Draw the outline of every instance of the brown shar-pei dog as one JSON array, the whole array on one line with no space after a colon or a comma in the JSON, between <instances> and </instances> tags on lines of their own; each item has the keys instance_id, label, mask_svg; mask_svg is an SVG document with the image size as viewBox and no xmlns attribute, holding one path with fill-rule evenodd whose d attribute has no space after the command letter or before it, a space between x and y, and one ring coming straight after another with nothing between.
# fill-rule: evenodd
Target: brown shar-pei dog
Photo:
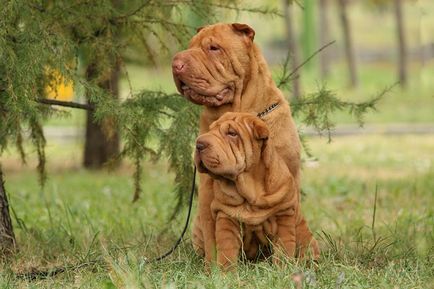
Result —
<instances>
[{"instance_id":1,"label":"brown shar-pei dog","mask_svg":"<svg viewBox=\"0 0 434 289\"><path fill-rule=\"evenodd\" d=\"M263 117L270 131L269 137L280 157L285 163L293 177L298 199L300 182L300 142L295 124L292 118L290 108L282 93L276 86L272 78L267 65L259 49L254 42L255 31L246 24L233 23L235 24L217 24L204 27L192 38L188 49L175 54L172 64L173 75L175 83L180 93L187 99L193 102L204 106L200 121L200 133L207 132L211 123L215 121L226 112L239 112L258 113L263 111L275 103L279 105L275 110ZM198 199L200 225L203 231L205 260L208 264L215 259L215 221L212 215L211 202L214 198L214 189L213 180L208 174L201 174ZM305 232L304 222L296 223L296 236Z\"/></svg>"},{"instance_id":2,"label":"brown shar-pei dog","mask_svg":"<svg viewBox=\"0 0 434 289\"><path fill-rule=\"evenodd\" d=\"M213 186L214 196L210 203L212 218L215 223L215 230L217 263L224 268L236 263L242 249L248 259L255 259L262 248L272 247L274 260L278 262L277 254L282 253L289 257L295 257L297 245L302 256L305 252L302 244L310 244L313 249L313 258L318 260L319 254L318 246L303 218L299 205L298 193L295 186L294 178L283 160L277 152L272 141L269 137L270 133L265 123L257 117L248 113L226 113L210 126L210 131L199 136L196 142L195 164L199 172L208 174L214 179ZM200 211L193 228L193 243L195 250L203 256L205 248L203 230ZM302 232L296 235L296 224L301 224Z\"/></svg>"}]
</instances>

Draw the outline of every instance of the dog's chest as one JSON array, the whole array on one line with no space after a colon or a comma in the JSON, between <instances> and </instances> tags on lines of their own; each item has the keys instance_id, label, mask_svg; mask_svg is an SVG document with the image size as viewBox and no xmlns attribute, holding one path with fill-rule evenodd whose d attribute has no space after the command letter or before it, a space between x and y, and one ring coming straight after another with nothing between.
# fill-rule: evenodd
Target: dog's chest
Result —
<instances>
[{"instance_id":1,"label":"dog's chest","mask_svg":"<svg viewBox=\"0 0 434 289\"><path fill-rule=\"evenodd\" d=\"M258 242L263 245L267 245L273 240L277 233L277 227L276 217L272 216L266 220L262 223L257 225L253 225L243 224L242 236L244 245L249 246L254 242Z\"/></svg>"},{"instance_id":2,"label":"dog's chest","mask_svg":"<svg viewBox=\"0 0 434 289\"><path fill-rule=\"evenodd\" d=\"M214 184L215 197L215 201L229 206L239 206L245 204L245 200L238 192L235 186L227 182L223 181L215 181Z\"/></svg>"},{"instance_id":3,"label":"dog's chest","mask_svg":"<svg viewBox=\"0 0 434 289\"><path fill-rule=\"evenodd\" d=\"M255 206L251 204L243 197L239 194L235 186L226 184L222 182L214 182L214 199L211 203L211 211L215 220L219 211L223 213L240 224L248 226L249 230L258 232L263 231L271 234L276 226L274 217L279 215L290 207L291 203L283 201L276 205L267 208Z\"/></svg>"}]
</instances>

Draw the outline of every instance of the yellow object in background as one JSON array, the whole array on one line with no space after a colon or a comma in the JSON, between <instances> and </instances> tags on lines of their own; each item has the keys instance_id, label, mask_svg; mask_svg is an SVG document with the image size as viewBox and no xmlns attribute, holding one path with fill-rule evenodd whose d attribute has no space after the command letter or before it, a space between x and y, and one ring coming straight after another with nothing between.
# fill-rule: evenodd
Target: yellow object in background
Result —
<instances>
[{"instance_id":1,"label":"yellow object in background","mask_svg":"<svg viewBox=\"0 0 434 289\"><path fill-rule=\"evenodd\" d=\"M70 80L66 80L60 72L56 70L48 70L51 79L50 83L46 86L45 90L46 98L59 100L66 101L71 101L73 98L73 82Z\"/></svg>"}]
</instances>

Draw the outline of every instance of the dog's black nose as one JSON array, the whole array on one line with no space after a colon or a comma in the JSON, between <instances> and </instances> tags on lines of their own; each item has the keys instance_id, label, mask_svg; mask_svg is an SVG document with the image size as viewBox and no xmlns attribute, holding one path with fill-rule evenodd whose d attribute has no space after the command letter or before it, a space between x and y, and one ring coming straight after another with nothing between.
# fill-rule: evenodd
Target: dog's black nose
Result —
<instances>
[{"instance_id":1,"label":"dog's black nose","mask_svg":"<svg viewBox=\"0 0 434 289\"><path fill-rule=\"evenodd\" d=\"M205 149L208 145L208 143L201 141L197 141L196 144L196 149L199 151L201 151Z\"/></svg>"}]
</instances>

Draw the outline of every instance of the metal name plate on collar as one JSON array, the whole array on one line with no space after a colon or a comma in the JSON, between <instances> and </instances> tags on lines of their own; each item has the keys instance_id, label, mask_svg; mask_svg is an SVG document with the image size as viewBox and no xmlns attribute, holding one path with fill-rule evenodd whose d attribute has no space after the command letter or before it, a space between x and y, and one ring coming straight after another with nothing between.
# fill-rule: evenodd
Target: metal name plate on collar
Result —
<instances>
[{"instance_id":1,"label":"metal name plate on collar","mask_svg":"<svg viewBox=\"0 0 434 289\"><path fill-rule=\"evenodd\" d=\"M274 103L263 111L257 114L257 117L261 118L265 116L277 108L280 104L278 103Z\"/></svg>"}]
</instances>

